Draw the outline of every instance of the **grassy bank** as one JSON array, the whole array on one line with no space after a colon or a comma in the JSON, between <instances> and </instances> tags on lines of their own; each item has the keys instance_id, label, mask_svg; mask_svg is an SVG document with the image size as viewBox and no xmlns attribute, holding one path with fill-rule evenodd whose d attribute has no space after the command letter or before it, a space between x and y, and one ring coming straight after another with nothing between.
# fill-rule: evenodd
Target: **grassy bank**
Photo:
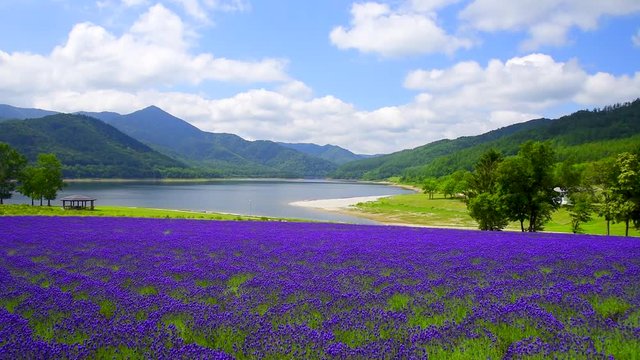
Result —
<instances>
[{"instance_id":1,"label":"grassy bank","mask_svg":"<svg viewBox=\"0 0 640 360\"><path fill-rule=\"evenodd\" d=\"M469 215L464 202L458 199L445 198L441 195L436 195L435 199L430 199L424 194L417 193L413 194L405 194L382 198L376 201L357 204L354 208L340 211L347 214L370 219L385 224L398 224L447 228L456 228L477 229L477 224ZM118 217L161 218L215 220L248 220L271 221L310 221L297 219L287 219L196 211L109 206L100 206L93 210L65 210L58 206L0 205L0 216L23 215L62 216L95 216ZM571 233L570 217L566 209L560 209L554 213L551 221L545 225L545 231ZM606 235L606 223L604 219L594 216L593 220L582 225L583 233L601 235ZM611 235L624 235L624 224L611 224ZM520 227L519 223L515 222L508 225L506 230L519 231ZM629 232L631 236L640 237L640 231L631 228Z\"/></svg>"},{"instance_id":2,"label":"grassy bank","mask_svg":"<svg viewBox=\"0 0 640 360\"><path fill-rule=\"evenodd\" d=\"M180 210L142 208L134 207L104 206L99 206L92 210L65 210L60 207L54 206L50 207L44 206L16 205L0 205L0 215L10 216L15 215L61 216L94 216L117 217L161 218L192 219L215 220L250 220L273 221L297 221L294 219L287 219L229 214Z\"/></svg>"},{"instance_id":3,"label":"grassy bank","mask_svg":"<svg viewBox=\"0 0 640 360\"><path fill-rule=\"evenodd\" d=\"M384 223L393 224L408 224L426 226L464 228L477 229L477 224L469 215L464 202L458 199L445 198L439 194L433 199L429 199L426 194L415 193L417 194L406 194L383 198L374 202L360 203L352 210L346 211L350 214L367 218ZM553 214L553 218L545 227L545 231L571 233L570 217L566 209L560 209ZM582 225L583 233L591 234L606 235L606 221L594 215L593 220ZM611 224L611 235L624 235L625 228L624 224ZM519 223L515 222L508 225L507 230L519 231L520 227ZM630 229L630 236L640 236L640 230Z\"/></svg>"}]
</instances>

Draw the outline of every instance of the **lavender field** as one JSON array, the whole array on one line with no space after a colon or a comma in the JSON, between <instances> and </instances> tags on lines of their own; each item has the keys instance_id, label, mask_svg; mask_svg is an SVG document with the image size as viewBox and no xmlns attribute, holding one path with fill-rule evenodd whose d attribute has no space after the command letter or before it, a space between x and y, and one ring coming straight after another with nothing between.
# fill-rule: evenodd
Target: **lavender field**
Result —
<instances>
[{"instance_id":1,"label":"lavender field","mask_svg":"<svg viewBox=\"0 0 640 360\"><path fill-rule=\"evenodd\" d=\"M640 355L640 243L637 239L569 235L508 233L331 224L302 224L267 222L226 222L117 218L0 217L0 359L82 358L123 359L236 358L265 359L336 358L423 358L484 359L601 358L638 359Z\"/></svg>"}]
</instances>

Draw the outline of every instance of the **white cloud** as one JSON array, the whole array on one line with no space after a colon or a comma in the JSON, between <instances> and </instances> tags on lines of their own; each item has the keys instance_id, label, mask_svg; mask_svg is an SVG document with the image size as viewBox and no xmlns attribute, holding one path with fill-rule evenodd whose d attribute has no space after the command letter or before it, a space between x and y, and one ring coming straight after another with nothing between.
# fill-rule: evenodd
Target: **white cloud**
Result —
<instances>
[{"instance_id":1,"label":"white cloud","mask_svg":"<svg viewBox=\"0 0 640 360\"><path fill-rule=\"evenodd\" d=\"M607 16L619 16L640 11L640 0L524 0L514 1L492 0L475 0L459 13L459 17L474 29L486 32L507 31L526 31L530 37L520 45L526 50L533 50L546 45L558 46L566 44L568 40L567 35L572 28L588 31L597 29L600 18Z\"/></svg>"},{"instance_id":2,"label":"white cloud","mask_svg":"<svg viewBox=\"0 0 640 360\"><path fill-rule=\"evenodd\" d=\"M186 13L195 18L202 21L209 21L209 18L207 12L201 5L199 0L171 0L181 5L184 9Z\"/></svg>"},{"instance_id":3,"label":"white cloud","mask_svg":"<svg viewBox=\"0 0 640 360\"><path fill-rule=\"evenodd\" d=\"M231 12L244 11L248 11L251 7L248 1L244 0L170 0L173 2L181 6L185 12L187 14L193 18L204 23L210 23L210 13L214 11Z\"/></svg>"},{"instance_id":4,"label":"white cloud","mask_svg":"<svg viewBox=\"0 0 640 360\"><path fill-rule=\"evenodd\" d=\"M357 3L352 5L351 13L352 17L350 27L339 26L333 29L330 34L330 41L340 49L356 49L365 53L375 53L390 57L409 55L435 53L452 53L461 48L469 48L472 44L470 40L450 35L438 25L435 13L430 11L426 12L417 10L430 10L449 1L415 1L415 3L393 10L389 5L375 2Z\"/></svg>"},{"instance_id":5,"label":"white cloud","mask_svg":"<svg viewBox=\"0 0 640 360\"><path fill-rule=\"evenodd\" d=\"M412 89L423 90L440 95L446 93L450 95L465 94L469 99L465 102L492 103L519 109L543 108L554 103L570 100L575 93L579 90L588 76L574 60L566 63L557 62L548 55L540 54L531 54L526 56L513 58L503 63L499 60L492 60L484 69L477 62L465 62L459 63L447 69L417 70L409 73L405 80L405 86Z\"/></svg>"},{"instance_id":6,"label":"white cloud","mask_svg":"<svg viewBox=\"0 0 640 360\"><path fill-rule=\"evenodd\" d=\"M123 5L130 7L144 5L148 4L148 0L122 0Z\"/></svg>"},{"instance_id":7,"label":"white cloud","mask_svg":"<svg viewBox=\"0 0 640 360\"><path fill-rule=\"evenodd\" d=\"M203 0L206 7L215 10L228 12L245 11L249 11L251 8L251 3L247 0Z\"/></svg>"},{"instance_id":8,"label":"white cloud","mask_svg":"<svg viewBox=\"0 0 640 360\"><path fill-rule=\"evenodd\" d=\"M640 30L639 28L635 35L633 35L631 39L634 46L639 47L640 47Z\"/></svg>"},{"instance_id":9,"label":"white cloud","mask_svg":"<svg viewBox=\"0 0 640 360\"><path fill-rule=\"evenodd\" d=\"M509 59L495 59L483 64L473 61L462 61L447 67L416 69L406 75L403 86L416 92L414 99L405 104L397 104L367 111L331 95L316 95L310 86L286 74L287 61L277 59L242 61L192 51L196 38L180 17L163 5L157 4L147 10L122 34L117 35L102 27L91 23L78 24L71 30L66 41L47 54L0 51L0 100L10 104L71 112L82 110L129 112L151 105L157 105L207 131L234 133L248 139L266 139L295 142L333 143L361 153L385 153L418 146L436 140L476 134L544 115L556 107L588 108L632 100L640 95L640 73L622 75L588 72L575 60L559 61L548 55L536 53ZM372 34L378 41L394 31L378 27L386 21L400 23L415 16L416 21L436 21L431 12L455 2L447 0L415 0L393 9L386 5L370 3L354 6L352 29L342 31L351 39L369 20ZM195 86L211 81L241 82L246 88L232 96L216 99L201 93L189 93ZM425 49L419 40L396 47L372 47L370 51L387 56L411 53L408 49ZM222 3L202 0L200 6L207 9ZM363 38L357 49L364 51L367 39ZM256 83L265 88L251 88L245 85ZM403 34L400 39L410 38L412 34Z\"/></svg>"},{"instance_id":10,"label":"white cloud","mask_svg":"<svg viewBox=\"0 0 640 360\"><path fill-rule=\"evenodd\" d=\"M121 89L136 90L141 88L196 85L206 81L217 81L246 83L259 82L280 82L289 80L284 70L288 62L280 59L265 59L257 61L241 61L214 56L208 53L190 54L190 35L180 18L162 5L155 5L140 17L126 33L118 37L102 27L89 23L77 24L69 33L66 43L56 47L47 55L16 52L12 53L0 52L0 92L7 95L14 93L45 93L49 91L81 91L103 89Z\"/></svg>"},{"instance_id":11,"label":"white cloud","mask_svg":"<svg viewBox=\"0 0 640 360\"><path fill-rule=\"evenodd\" d=\"M277 92L282 94L288 97L294 98L305 99L310 99L313 95L313 90L301 81L294 80L284 84L278 87Z\"/></svg>"},{"instance_id":12,"label":"white cloud","mask_svg":"<svg viewBox=\"0 0 640 360\"><path fill-rule=\"evenodd\" d=\"M95 111L110 110L125 113L153 104L157 105L207 131L234 133L248 139L266 139L295 142L333 143L361 153L385 153L418 146L437 140L477 134L515 123L541 117L554 107L572 104L578 108L588 108L632 100L640 94L640 72L630 76L616 76L606 73L589 74L575 61L559 62L545 54L531 54L506 60L492 60L484 66L473 62L461 62L448 68L417 70L407 75L406 83L420 92L413 101L405 104L364 111L333 96L314 97L310 88L304 83L294 80L278 86L276 90L262 89L248 90L227 98L211 99L201 95L176 92L100 90L85 92L54 92L34 100L34 106L62 111L91 110Z\"/></svg>"},{"instance_id":13,"label":"white cloud","mask_svg":"<svg viewBox=\"0 0 640 360\"><path fill-rule=\"evenodd\" d=\"M619 76L615 76L608 73L599 72L589 77L585 82L581 90L574 98L575 101L581 104L592 106L603 106L636 99L640 96L640 71L631 76L625 75Z\"/></svg>"},{"instance_id":14,"label":"white cloud","mask_svg":"<svg viewBox=\"0 0 640 360\"><path fill-rule=\"evenodd\" d=\"M462 1L460 0L407 0L403 7L407 8L413 11L422 12L428 12L436 10L447 6Z\"/></svg>"}]
</instances>

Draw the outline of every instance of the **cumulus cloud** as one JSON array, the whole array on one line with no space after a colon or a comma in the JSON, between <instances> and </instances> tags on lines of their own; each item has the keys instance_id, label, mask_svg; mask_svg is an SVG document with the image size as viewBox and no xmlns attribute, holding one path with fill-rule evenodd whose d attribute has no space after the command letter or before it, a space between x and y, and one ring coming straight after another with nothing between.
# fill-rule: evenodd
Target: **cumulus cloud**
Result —
<instances>
[{"instance_id":1,"label":"cumulus cloud","mask_svg":"<svg viewBox=\"0 0 640 360\"><path fill-rule=\"evenodd\" d=\"M520 45L526 50L533 50L543 46L560 46L568 43L567 34L573 27L585 31L595 30L598 26L600 19L606 16L618 16L640 11L640 2L636 0L527 0L513 1L491 0L475 0L460 12L459 17L471 28L485 32L508 31L526 31L530 37Z\"/></svg>"},{"instance_id":2,"label":"cumulus cloud","mask_svg":"<svg viewBox=\"0 0 640 360\"><path fill-rule=\"evenodd\" d=\"M3 92L34 93L57 90L79 91L97 89L137 89L145 87L161 87L183 85L196 85L206 81L218 81L248 83L257 82L279 82L288 80L285 70L287 62L280 59L265 59L257 61L241 61L214 56L208 53L191 54L189 42L189 33L180 18L162 5L155 5L142 15L124 35L116 36L101 26L89 23L77 24L70 32L65 44L55 47L49 55L42 55L18 52L12 53L0 52L0 88Z\"/></svg>"},{"instance_id":3,"label":"cumulus cloud","mask_svg":"<svg viewBox=\"0 0 640 360\"><path fill-rule=\"evenodd\" d=\"M591 106L601 106L608 105L622 101L632 100L638 97L640 93L640 72L636 72L633 76L625 75L619 76L615 76L611 74L602 72L598 72L587 79L583 85L582 89L573 99L578 103Z\"/></svg>"},{"instance_id":4,"label":"cumulus cloud","mask_svg":"<svg viewBox=\"0 0 640 360\"><path fill-rule=\"evenodd\" d=\"M267 139L292 142L332 143L363 153L385 153L418 146L436 140L476 134L545 115L555 107L589 108L635 99L640 93L640 73L622 75L587 71L577 60L559 61L546 54L534 53L509 59L494 59L487 62L463 61L442 68L419 68L405 74L404 87L416 93L412 101L367 111L332 95L316 94L310 86L286 74L287 61L279 59L241 61L192 51L195 37L181 18L160 2L147 10L122 34L117 35L98 25L84 22L73 27L65 41L47 54L0 51L0 99L10 104L69 112L84 110L128 113L150 105L157 105L206 131L234 133L248 139ZM352 26L348 29L338 28L351 42L360 30L371 28L352 46L386 56L426 52L422 39L411 39L420 29L398 26L394 31L379 26L385 24L399 24L412 19L417 27L423 20L437 27L434 12L457 0L412 0L393 8L377 3L354 4ZM199 85L213 81L241 83L244 89L225 98L212 98L201 92ZM367 44L366 33L378 40L392 38L398 29L397 42L385 48ZM221 2L199 0L201 8L220 6ZM452 37L440 29L444 37Z\"/></svg>"},{"instance_id":5,"label":"cumulus cloud","mask_svg":"<svg viewBox=\"0 0 640 360\"><path fill-rule=\"evenodd\" d=\"M365 53L375 53L389 57L420 54L437 53L452 53L461 48L469 48L472 44L470 40L451 35L438 25L436 15L432 10L449 2L445 0L435 1L417 1L395 9L386 4L374 2L352 4L351 15L352 17L350 27L337 26L330 33L330 41L340 49L356 49Z\"/></svg>"},{"instance_id":6,"label":"cumulus cloud","mask_svg":"<svg viewBox=\"0 0 640 360\"><path fill-rule=\"evenodd\" d=\"M588 108L635 99L640 92L640 73L617 76L606 73L588 73L575 61L560 62L545 54L532 54L503 61L495 59L485 64L462 62L443 69L418 69L406 75L405 86L417 91L415 98L409 103L366 111L333 96L314 96L312 90L305 84L296 80L284 83L273 89L255 89L244 91L228 98L212 99L202 95L177 92L101 90L86 92L55 92L34 100L36 107L66 111L90 110L94 111L111 110L126 113L154 104L188 121L206 131L234 133L248 139L269 139L277 141L327 143L336 144L360 153L386 153L422 145L436 140L477 134L515 123L541 117L554 107L572 104L578 108Z\"/></svg>"},{"instance_id":7,"label":"cumulus cloud","mask_svg":"<svg viewBox=\"0 0 640 360\"><path fill-rule=\"evenodd\" d=\"M405 79L405 87L421 91L414 102L405 106L413 111L427 110L432 114L430 122L446 120L447 125L440 134L450 134L454 137L479 133L500 127L540 117L556 106L568 104L587 108L635 99L640 93L640 71L632 76L626 75L617 76L607 73L590 74L583 69L577 61L560 62L545 54L531 54L520 57L515 57L504 62L497 59L492 60L484 67L476 62L461 62L448 68L440 69L420 69L410 72ZM429 115L421 118L429 120Z\"/></svg>"},{"instance_id":8,"label":"cumulus cloud","mask_svg":"<svg viewBox=\"0 0 640 360\"><path fill-rule=\"evenodd\" d=\"M462 92L468 96L467 102L512 104L510 106L517 108L536 106L544 107L556 102L569 100L580 88L588 76L575 61L563 63L557 62L549 56L544 54L531 54L526 56L512 58L505 62L495 59L490 61L484 69L476 62L461 62L447 69L416 70L408 74L405 80L405 86L412 89L436 92L440 94Z\"/></svg>"}]
</instances>

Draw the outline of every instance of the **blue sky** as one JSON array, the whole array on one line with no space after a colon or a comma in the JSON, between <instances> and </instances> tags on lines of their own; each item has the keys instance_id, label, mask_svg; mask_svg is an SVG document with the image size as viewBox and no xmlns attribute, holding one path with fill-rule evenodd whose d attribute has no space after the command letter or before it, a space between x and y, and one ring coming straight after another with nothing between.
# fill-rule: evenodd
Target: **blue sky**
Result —
<instances>
[{"instance_id":1,"label":"blue sky","mask_svg":"<svg viewBox=\"0 0 640 360\"><path fill-rule=\"evenodd\" d=\"M634 100L640 96L640 0L527 0L506 2L501 0L402 0L384 1L308 0L2 0L0 8L0 103L62 111L116 111L124 114L154 104L206 131L234 133L248 139L337 144L360 153L385 153L413 147L444 138L472 135L538 117L557 117L581 109Z\"/></svg>"}]
</instances>

